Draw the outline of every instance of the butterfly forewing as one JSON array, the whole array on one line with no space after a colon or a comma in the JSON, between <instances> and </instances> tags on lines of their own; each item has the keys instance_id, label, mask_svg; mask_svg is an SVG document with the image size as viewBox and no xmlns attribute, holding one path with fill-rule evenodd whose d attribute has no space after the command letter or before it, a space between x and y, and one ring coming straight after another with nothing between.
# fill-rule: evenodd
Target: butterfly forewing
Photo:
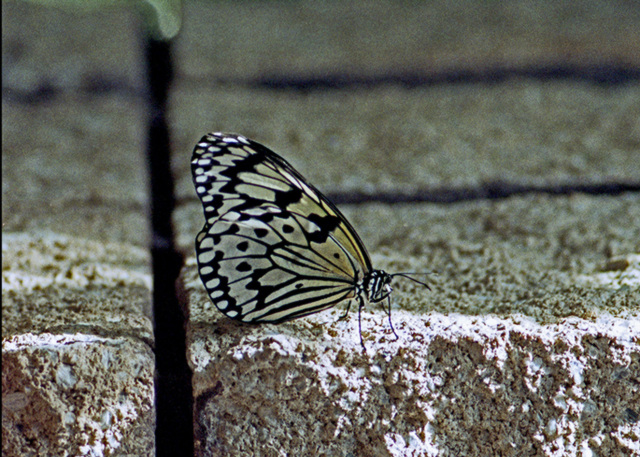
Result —
<instances>
[{"instance_id":1,"label":"butterfly forewing","mask_svg":"<svg viewBox=\"0 0 640 457\"><path fill-rule=\"evenodd\" d=\"M341 213L283 159L265 147L243 137L230 134L208 134L196 145L192 161L192 171L198 195L202 202L206 221L195 242L200 275L213 302L227 316L247 322L280 322L320 311L348 298L355 298L359 285L371 269L370 259L360 239Z\"/></svg>"}]
</instances>

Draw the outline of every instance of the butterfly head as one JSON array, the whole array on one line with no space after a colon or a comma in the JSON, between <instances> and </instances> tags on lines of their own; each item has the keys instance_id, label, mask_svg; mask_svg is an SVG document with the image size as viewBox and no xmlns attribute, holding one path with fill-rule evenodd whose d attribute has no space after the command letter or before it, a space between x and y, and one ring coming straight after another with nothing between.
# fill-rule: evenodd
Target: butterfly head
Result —
<instances>
[{"instance_id":1,"label":"butterfly head","mask_svg":"<svg viewBox=\"0 0 640 457\"><path fill-rule=\"evenodd\" d=\"M391 286L392 275L389 274L381 270L373 270L369 275L365 283L366 290L369 301L375 303L384 299L390 295L393 290Z\"/></svg>"},{"instance_id":2,"label":"butterfly head","mask_svg":"<svg viewBox=\"0 0 640 457\"><path fill-rule=\"evenodd\" d=\"M376 303L388 297L393 290L391 283L393 277L398 276L404 277L425 287L431 291L430 287L425 283L408 275L412 273L401 273L389 274L382 270L373 270L364 280L365 291L369 301L373 303Z\"/></svg>"}]
</instances>

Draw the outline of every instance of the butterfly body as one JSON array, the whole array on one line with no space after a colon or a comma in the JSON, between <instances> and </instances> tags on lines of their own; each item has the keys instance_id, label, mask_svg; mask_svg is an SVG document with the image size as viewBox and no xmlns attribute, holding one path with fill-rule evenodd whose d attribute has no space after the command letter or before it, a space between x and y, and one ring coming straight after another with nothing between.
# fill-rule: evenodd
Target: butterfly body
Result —
<instances>
[{"instance_id":1,"label":"butterfly body","mask_svg":"<svg viewBox=\"0 0 640 457\"><path fill-rule=\"evenodd\" d=\"M199 273L211 300L219 310L232 319L255 323L279 323L321 311L346 300L358 301L360 311L366 302L378 302L390 296L392 276L381 270L374 270L369 256L359 236L338 209L282 158L264 146L238 135L214 132L203 137L194 149L191 165L196 191L203 205L205 224L195 240Z\"/></svg>"}]
</instances>

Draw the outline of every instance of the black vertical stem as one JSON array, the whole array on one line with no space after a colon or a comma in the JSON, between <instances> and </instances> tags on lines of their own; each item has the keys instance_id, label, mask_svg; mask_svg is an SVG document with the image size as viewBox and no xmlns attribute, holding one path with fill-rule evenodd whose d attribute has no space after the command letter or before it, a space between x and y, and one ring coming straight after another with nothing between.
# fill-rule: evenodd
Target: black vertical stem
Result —
<instances>
[{"instance_id":1,"label":"black vertical stem","mask_svg":"<svg viewBox=\"0 0 640 457\"><path fill-rule=\"evenodd\" d=\"M191 375L186 358L185 319L178 302L175 284L182 262L181 255L174 249L174 237L171 219L175 203L173 180L170 165L170 148L169 133L166 117L166 101L173 74L170 43L147 37L145 45L147 70L149 110L149 120L147 144L147 159L149 166L151 189L152 257L154 284L153 298L156 364L156 451L157 457L170 456L193 456L193 433Z\"/></svg>"}]
</instances>

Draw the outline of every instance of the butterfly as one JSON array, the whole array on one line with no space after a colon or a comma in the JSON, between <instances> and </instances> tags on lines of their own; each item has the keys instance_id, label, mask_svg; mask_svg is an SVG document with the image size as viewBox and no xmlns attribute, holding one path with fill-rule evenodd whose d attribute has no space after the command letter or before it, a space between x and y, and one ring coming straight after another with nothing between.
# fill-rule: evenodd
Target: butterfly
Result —
<instances>
[{"instance_id":1,"label":"butterfly","mask_svg":"<svg viewBox=\"0 0 640 457\"><path fill-rule=\"evenodd\" d=\"M366 302L377 303L387 298L390 327L397 338L390 316L391 283L393 276L403 276L429 287L403 273L391 274L373 268L370 257L361 239L341 212L284 159L263 145L239 135L227 133L211 133L203 137L195 147L191 162L192 175L197 194L203 205L205 224L196 237L196 254L199 274L211 300L220 311L230 318L247 323L280 323L321 311L348 300L345 318L353 301L358 302L360 341L363 348L361 312Z\"/></svg>"}]
</instances>

